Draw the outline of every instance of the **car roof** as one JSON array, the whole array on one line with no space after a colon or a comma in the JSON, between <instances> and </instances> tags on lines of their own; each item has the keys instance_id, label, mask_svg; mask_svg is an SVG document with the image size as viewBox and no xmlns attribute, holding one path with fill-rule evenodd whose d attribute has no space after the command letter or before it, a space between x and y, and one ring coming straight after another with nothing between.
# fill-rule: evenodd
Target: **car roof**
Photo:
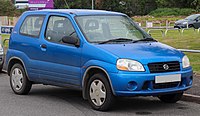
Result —
<instances>
[{"instance_id":1,"label":"car roof","mask_svg":"<svg viewBox=\"0 0 200 116\"><path fill-rule=\"evenodd\" d=\"M37 12L44 13L51 13L49 12L55 13L59 13L70 14L74 14L79 16L84 15L102 15L100 14L105 15L125 15L125 14L117 12L109 11L101 10L97 10L83 9L43 9L45 10L31 11L26 11L29 13L39 13Z\"/></svg>"},{"instance_id":2,"label":"car roof","mask_svg":"<svg viewBox=\"0 0 200 116\"><path fill-rule=\"evenodd\" d=\"M193 14L191 15L190 16L194 15L192 16L200 16L200 14Z\"/></svg>"}]
</instances>

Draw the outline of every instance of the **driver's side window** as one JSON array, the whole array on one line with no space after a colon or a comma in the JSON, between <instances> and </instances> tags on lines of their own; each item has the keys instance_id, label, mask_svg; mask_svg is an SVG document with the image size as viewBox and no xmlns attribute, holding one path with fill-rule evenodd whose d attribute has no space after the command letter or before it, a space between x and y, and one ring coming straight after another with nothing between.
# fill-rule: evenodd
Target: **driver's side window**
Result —
<instances>
[{"instance_id":1,"label":"driver's side window","mask_svg":"<svg viewBox=\"0 0 200 116\"><path fill-rule=\"evenodd\" d=\"M63 43L62 40L63 37L66 36L70 36L77 37L77 35L70 20L68 18L59 16L51 16L49 19L47 26L46 31L45 37L48 41L58 43Z\"/></svg>"},{"instance_id":2,"label":"driver's side window","mask_svg":"<svg viewBox=\"0 0 200 116\"><path fill-rule=\"evenodd\" d=\"M200 15L197 19L198 22L200 22Z\"/></svg>"}]
</instances>

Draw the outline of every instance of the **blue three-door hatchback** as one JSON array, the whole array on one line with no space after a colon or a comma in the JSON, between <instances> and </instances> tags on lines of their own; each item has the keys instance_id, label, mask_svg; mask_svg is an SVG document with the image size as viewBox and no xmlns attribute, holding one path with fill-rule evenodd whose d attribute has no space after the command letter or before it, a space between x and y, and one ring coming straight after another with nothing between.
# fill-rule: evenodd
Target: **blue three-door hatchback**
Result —
<instances>
[{"instance_id":1,"label":"blue three-door hatchback","mask_svg":"<svg viewBox=\"0 0 200 116\"><path fill-rule=\"evenodd\" d=\"M83 98L88 100L93 109L100 110L106 110L111 107L116 96L156 96L162 101L168 103L174 103L181 99L183 92L191 87L192 85L193 74L188 57L181 52L167 45L158 42L149 35L135 23L126 15L121 13L96 10L83 10L73 9L63 10L59 9L57 10L52 10L30 11L24 13L20 18L15 27L13 32L10 37L9 48L6 55L7 71L10 78L10 84L13 91L19 95L28 94L33 84L44 84L65 87L71 87L82 90Z\"/></svg>"}]
</instances>

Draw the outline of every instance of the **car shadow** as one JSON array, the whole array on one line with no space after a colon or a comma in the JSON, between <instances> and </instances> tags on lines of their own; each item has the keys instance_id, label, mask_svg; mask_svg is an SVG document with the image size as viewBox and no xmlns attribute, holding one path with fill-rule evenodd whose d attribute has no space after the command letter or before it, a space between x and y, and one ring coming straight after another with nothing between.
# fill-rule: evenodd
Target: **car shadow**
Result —
<instances>
[{"instance_id":1,"label":"car shadow","mask_svg":"<svg viewBox=\"0 0 200 116\"><path fill-rule=\"evenodd\" d=\"M114 113L121 112L119 113L126 112L134 112L135 114L142 115L146 115L151 114L154 112L170 110L176 110L174 109L181 110L185 110L190 108L185 104L182 103L184 102L180 102L173 104L169 104L161 102L158 98L152 97L118 97L115 102L115 104L114 104L109 112L116 112ZM90 106L87 101L82 98L82 94L81 91L69 89L67 88L63 88L48 86L44 87L38 87L34 88L34 86L29 94L29 96L36 97L45 97L45 99L50 100L55 100L55 99L59 100L63 100L70 104L74 106L78 109L82 111L87 111L88 113L88 110L95 113L96 111L92 110Z\"/></svg>"}]
</instances>

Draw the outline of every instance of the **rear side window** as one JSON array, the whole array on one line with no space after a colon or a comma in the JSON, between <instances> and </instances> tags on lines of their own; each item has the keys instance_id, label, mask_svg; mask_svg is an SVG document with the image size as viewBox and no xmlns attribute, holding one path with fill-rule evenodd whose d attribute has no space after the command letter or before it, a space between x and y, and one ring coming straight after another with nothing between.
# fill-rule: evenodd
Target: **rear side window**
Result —
<instances>
[{"instance_id":1,"label":"rear side window","mask_svg":"<svg viewBox=\"0 0 200 116\"><path fill-rule=\"evenodd\" d=\"M20 34L26 35L28 36L39 37L40 32L45 16L27 16L22 25L20 29Z\"/></svg>"}]
</instances>

